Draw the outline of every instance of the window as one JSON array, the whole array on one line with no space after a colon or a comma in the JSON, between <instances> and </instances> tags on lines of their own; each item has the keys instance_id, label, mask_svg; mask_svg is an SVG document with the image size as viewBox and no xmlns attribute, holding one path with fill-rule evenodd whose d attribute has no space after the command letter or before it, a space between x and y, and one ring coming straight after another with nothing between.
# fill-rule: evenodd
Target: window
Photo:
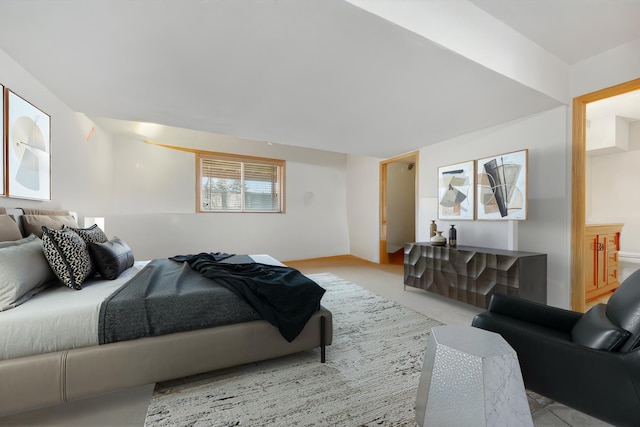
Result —
<instances>
[{"instance_id":1,"label":"window","mask_svg":"<svg viewBox=\"0 0 640 427\"><path fill-rule=\"evenodd\" d=\"M279 213L284 211L284 177L285 161L273 159L229 155L212 153L208 154L197 153L197 174L198 186L197 190L198 212L272 212Z\"/></svg>"}]
</instances>

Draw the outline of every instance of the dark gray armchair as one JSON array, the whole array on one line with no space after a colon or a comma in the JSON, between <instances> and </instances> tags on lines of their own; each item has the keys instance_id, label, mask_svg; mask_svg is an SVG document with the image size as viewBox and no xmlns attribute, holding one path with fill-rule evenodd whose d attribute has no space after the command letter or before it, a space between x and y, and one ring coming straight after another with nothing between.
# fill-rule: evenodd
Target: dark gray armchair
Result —
<instances>
[{"instance_id":1,"label":"dark gray armchair","mask_svg":"<svg viewBox=\"0 0 640 427\"><path fill-rule=\"evenodd\" d=\"M501 294L493 294L488 310L475 316L472 322L473 326L498 333L513 347L517 354L526 388L607 422L621 426L640 426L640 269L628 277L612 295L607 304L598 304L584 314L552 307Z\"/></svg>"}]
</instances>

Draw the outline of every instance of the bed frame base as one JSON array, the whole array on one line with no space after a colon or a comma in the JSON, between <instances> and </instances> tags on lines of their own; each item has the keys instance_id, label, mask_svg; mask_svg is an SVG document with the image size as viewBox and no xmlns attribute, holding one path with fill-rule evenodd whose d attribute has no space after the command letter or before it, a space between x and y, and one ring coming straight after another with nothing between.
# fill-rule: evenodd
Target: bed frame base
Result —
<instances>
[{"instance_id":1,"label":"bed frame base","mask_svg":"<svg viewBox=\"0 0 640 427\"><path fill-rule=\"evenodd\" d=\"M321 363L325 363L326 359L326 317L324 316L320 316L320 339L321 359Z\"/></svg>"},{"instance_id":2,"label":"bed frame base","mask_svg":"<svg viewBox=\"0 0 640 427\"><path fill-rule=\"evenodd\" d=\"M314 349L320 347L321 361L325 361L326 346L332 343L332 313L322 306L312 317L298 337L291 342L287 342L274 326L262 320L147 338L6 360L0 362L0 416L63 403L127 388L169 380Z\"/></svg>"}]
</instances>

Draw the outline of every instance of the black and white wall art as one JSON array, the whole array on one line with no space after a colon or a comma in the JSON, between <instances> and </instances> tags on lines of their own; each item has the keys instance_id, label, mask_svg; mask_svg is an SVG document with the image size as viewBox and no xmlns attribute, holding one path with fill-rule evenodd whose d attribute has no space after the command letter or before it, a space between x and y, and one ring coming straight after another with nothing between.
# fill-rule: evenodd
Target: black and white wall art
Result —
<instances>
[{"instance_id":1,"label":"black and white wall art","mask_svg":"<svg viewBox=\"0 0 640 427\"><path fill-rule=\"evenodd\" d=\"M477 193L476 218L491 220L527 220L527 178L528 150L521 150L476 160L477 180Z\"/></svg>"},{"instance_id":2,"label":"black and white wall art","mask_svg":"<svg viewBox=\"0 0 640 427\"><path fill-rule=\"evenodd\" d=\"M50 118L47 114L10 90L5 90L5 105L7 118L6 123L7 188L8 196L12 197L41 200L50 200L50 148L51 143Z\"/></svg>"},{"instance_id":3,"label":"black and white wall art","mask_svg":"<svg viewBox=\"0 0 640 427\"><path fill-rule=\"evenodd\" d=\"M438 168L438 219L452 219L454 220L463 219L474 220L474 161L468 161Z\"/></svg>"}]
</instances>

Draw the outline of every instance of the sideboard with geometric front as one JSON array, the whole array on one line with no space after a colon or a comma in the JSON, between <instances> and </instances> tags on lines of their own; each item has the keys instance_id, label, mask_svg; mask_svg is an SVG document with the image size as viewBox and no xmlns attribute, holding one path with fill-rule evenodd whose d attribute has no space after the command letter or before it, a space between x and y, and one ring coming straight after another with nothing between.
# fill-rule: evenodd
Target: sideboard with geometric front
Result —
<instances>
[{"instance_id":1,"label":"sideboard with geometric front","mask_svg":"<svg viewBox=\"0 0 640 427\"><path fill-rule=\"evenodd\" d=\"M533 253L467 246L450 247L446 246L432 246L429 242L406 243L404 247L404 285L418 288L483 308L487 308L492 293L499 292L546 304L547 296L547 254Z\"/></svg>"}]
</instances>

